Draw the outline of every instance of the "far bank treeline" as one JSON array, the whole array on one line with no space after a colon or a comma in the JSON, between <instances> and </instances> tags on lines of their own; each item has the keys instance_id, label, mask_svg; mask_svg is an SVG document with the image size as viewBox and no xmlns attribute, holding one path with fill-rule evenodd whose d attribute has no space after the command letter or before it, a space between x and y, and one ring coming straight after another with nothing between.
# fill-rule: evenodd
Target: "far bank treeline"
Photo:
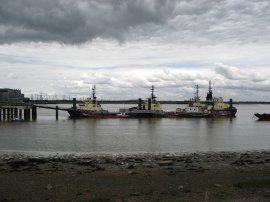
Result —
<instances>
[{"instance_id":1,"label":"far bank treeline","mask_svg":"<svg viewBox=\"0 0 270 202\"><path fill-rule=\"evenodd\" d=\"M30 101L34 104L72 104L72 100L32 100ZM138 104L138 100L99 100L99 103L102 104ZM233 101L234 104L270 104L270 102L258 101ZM163 101L158 101L162 104L187 104L191 101L190 100L178 101L165 100ZM85 101L77 100L77 103L82 103ZM230 102L226 102L224 103L228 103Z\"/></svg>"}]
</instances>

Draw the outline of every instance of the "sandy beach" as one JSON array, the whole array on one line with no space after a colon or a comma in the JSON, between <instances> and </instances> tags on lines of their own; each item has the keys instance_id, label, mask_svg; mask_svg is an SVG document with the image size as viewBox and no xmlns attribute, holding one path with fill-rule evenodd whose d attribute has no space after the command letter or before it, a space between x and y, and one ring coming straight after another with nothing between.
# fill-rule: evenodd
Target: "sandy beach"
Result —
<instances>
[{"instance_id":1,"label":"sandy beach","mask_svg":"<svg viewBox=\"0 0 270 202\"><path fill-rule=\"evenodd\" d=\"M15 154L1 154L0 159L0 202L19 201L68 201L97 202L166 201L270 201L270 151L248 151L246 152L218 152L171 154L128 154L124 155L120 154L114 155L109 154L97 155L90 154L80 155L70 154L62 155L58 154L47 156Z\"/></svg>"}]
</instances>

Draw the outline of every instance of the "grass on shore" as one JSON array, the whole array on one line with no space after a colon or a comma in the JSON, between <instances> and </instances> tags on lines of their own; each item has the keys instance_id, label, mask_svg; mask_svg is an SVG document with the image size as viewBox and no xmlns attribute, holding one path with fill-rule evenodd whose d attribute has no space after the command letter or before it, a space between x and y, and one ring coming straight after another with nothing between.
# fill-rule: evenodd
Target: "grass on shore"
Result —
<instances>
[{"instance_id":1,"label":"grass on shore","mask_svg":"<svg viewBox=\"0 0 270 202\"><path fill-rule=\"evenodd\" d=\"M252 179L248 180L242 181L236 184L237 187L244 188L263 188L270 187L270 179Z\"/></svg>"}]
</instances>

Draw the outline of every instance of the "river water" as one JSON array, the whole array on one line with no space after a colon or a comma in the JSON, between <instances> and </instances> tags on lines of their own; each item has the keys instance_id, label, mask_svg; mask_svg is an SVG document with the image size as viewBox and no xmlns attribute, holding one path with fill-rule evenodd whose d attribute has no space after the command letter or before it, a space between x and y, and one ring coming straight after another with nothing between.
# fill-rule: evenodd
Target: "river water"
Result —
<instances>
[{"instance_id":1,"label":"river water","mask_svg":"<svg viewBox=\"0 0 270 202\"><path fill-rule=\"evenodd\" d=\"M174 119L166 118L142 119L70 119L68 113L64 111L60 112L58 120L55 120L55 111L46 109L38 109L38 119L34 122L23 122L19 123L5 122L0 122L0 152L20 152L49 153L138 153L151 152L149 153L171 152L223 151L261 150L270 148L270 122L264 121L257 121L252 115L257 112L263 112L270 113L270 105L259 104L247 105L240 104L235 106L238 110L236 118L182 118ZM121 104L117 105L111 105L107 104L102 107L116 112L119 108L126 108L130 106ZM178 107L183 107L183 105L163 105L163 109L168 110L174 110ZM60 107L70 107L67 105Z\"/></svg>"}]
</instances>

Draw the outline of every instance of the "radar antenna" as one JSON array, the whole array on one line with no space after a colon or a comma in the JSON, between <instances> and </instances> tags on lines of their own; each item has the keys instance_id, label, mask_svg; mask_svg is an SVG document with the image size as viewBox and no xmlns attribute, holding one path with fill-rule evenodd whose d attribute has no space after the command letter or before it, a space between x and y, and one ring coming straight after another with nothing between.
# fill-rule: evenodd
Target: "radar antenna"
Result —
<instances>
[{"instance_id":1,"label":"radar antenna","mask_svg":"<svg viewBox=\"0 0 270 202\"><path fill-rule=\"evenodd\" d=\"M95 93L96 89L95 84L92 89L92 95L93 103L97 102L96 101L96 97Z\"/></svg>"},{"instance_id":2,"label":"radar antenna","mask_svg":"<svg viewBox=\"0 0 270 202\"><path fill-rule=\"evenodd\" d=\"M154 102L156 98L154 94L154 86L152 84L151 91L151 98Z\"/></svg>"},{"instance_id":3,"label":"radar antenna","mask_svg":"<svg viewBox=\"0 0 270 202\"><path fill-rule=\"evenodd\" d=\"M209 81L209 89L207 94L206 101L212 101L213 97L212 86L211 85L211 81Z\"/></svg>"},{"instance_id":4,"label":"radar antenna","mask_svg":"<svg viewBox=\"0 0 270 202\"><path fill-rule=\"evenodd\" d=\"M195 101L199 101L199 87L198 83L195 87L196 88L195 95L195 99L194 97Z\"/></svg>"}]
</instances>

